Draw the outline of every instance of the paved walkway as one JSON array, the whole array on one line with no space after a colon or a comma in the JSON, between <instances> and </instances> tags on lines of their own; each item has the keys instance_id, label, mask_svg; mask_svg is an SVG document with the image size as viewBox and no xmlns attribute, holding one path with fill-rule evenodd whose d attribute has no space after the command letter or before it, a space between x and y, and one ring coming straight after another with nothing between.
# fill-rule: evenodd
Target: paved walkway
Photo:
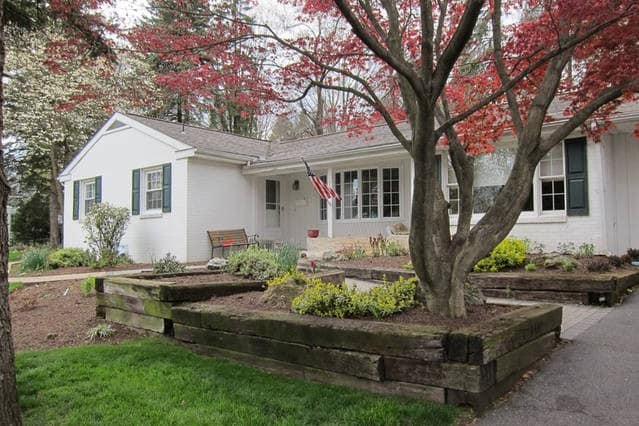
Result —
<instances>
[{"instance_id":1,"label":"paved walkway","mask_svg":"<svg viewBox=\"0 0 639 426\"><path fill-rule=\"evenodd\" d=\"M554 426L567 425L639 425L639 298L636 294L627 298L624 304L609 310L602 319L579 334L568 344L554 352L538 373L507 401L484 414L477 424L490 426L509 425L525 426L532 425Z\"/></svg>"},{"instance_id":2,"label":"paved walkway","mask_svg":"<svg viewBox=\"0 0 639 426\"><path fill-rule=\"evenodd\" d=\"M32 276L22 277L18 276L9 278L9 282L21 282L25 284L39 283L59 281L85 279L89 277L99 277L112 276L137 274L150 271L150 267L145 269L120 270L116 271L101 271L82 273L72 274L56 275ZM201 269L205 267L205 265L186 265L187 270L197 269Z\"/></svg>"}]
</instances>

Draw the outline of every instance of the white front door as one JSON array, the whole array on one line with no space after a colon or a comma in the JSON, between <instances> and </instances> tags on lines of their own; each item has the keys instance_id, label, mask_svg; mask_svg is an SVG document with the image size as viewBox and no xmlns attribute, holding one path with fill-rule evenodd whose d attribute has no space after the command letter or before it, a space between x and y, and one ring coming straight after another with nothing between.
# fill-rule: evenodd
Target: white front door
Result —
<instances>
[{"instance_id":1,"label":"white front door","mask_svg":"<svg viewBox=\"0 0 639 426\"><path fill-rule=\"evenodd\" d=\"M265 179L265 227L269 235L273 238L277 238L281 235L280 231L281 225L281 209L280 186L280 181L273 179Z\"/></svg>"}]
</instances>

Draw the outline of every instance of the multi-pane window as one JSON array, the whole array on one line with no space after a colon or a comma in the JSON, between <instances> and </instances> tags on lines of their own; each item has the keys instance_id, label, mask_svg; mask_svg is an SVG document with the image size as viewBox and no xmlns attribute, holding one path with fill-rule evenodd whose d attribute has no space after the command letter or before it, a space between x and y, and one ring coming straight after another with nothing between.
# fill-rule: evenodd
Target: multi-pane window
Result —
<instances>
[{"instance_id":1,"label":"multi-pane window","mask_svg":"<svg viewBox=\"0 0 639 426\"><path fill-rule=\"evenodd\" d=\"M552 149L540 162L539 167L539 174L541 190L541 211L552 211L565 210L565 184L563 144L559 144Z\"/></svg>"},{"instance_id":2,"label":"multi-pane window","mask_svg":"<svg viewBox=\"0 0 639 426\"><path fill-rule=\"evenodd\" d=\"M360 216L358 215L359 191L359 184L358 173L357 169L352 171L347 171L343 172L342 199L342 219L356 219Z\"/></svg>"},{"instance_id":3,"label":"multi-pane window","mask_svg":"<svg viewBox=\"0 0 639 426\"><path fill-rule=\"evenodd\" d=\"M378 218L378 169L366 169L361 171L362 175L362 218Z\"/></svg>"},{"instance_id":4,"label":"multi-pane window","mask_svg":"<svg viewBox=\"0 0 639 426\"><path fill-rule=\"evenodd\" d=\"M381 217L388 218L400 217L400 168L372 168L339 172L335 173L334 189L342 197L342 201L334 200L336 220L347 219L377 219ZM327 220L327 203L320 199L320 220Z\"/></svg>"},{"instance_id":5,"label":"multi-pane window","mask_svg":"<svg viewBox=\"0 0 639 426\"><path fill-rule=\"evenodd\" d=\"M382 172L383 178L383 217L400 217L400 191L399 168L384 168Z\"/></svg>"},{"instance_id":6,"label":"multi-pane window","mask_svg":"<svg viewBox=\"0 0 639 426\"><path fill-rule=\"evenodd\" d=\"M152 170L148 170L144 172L145 192L145 207L146 211L160 210L162 207L162 169L154 169Z\"/></svg>"},{"instance_id":7,"label":"multi-pane window","mask_svg":"<svg viewBox=\"0 0 639 426\"><path fill-rule=\"evenodd\" d=\"M320 220L327 220L327 208L328 204L326 200L320 197ZM327 177L328 176L324 175L319 177L325 183L327 183Z\"/></svg>"},{"instance_id":8,"label":"multi-pane window","mask_svg":"<svg viewBox=\"0 0 639 426\"><path fill-rule=\"evenodd\" d=\"M95 204L95 179L90 181L84 182L84 213L87 214Z\"/></svg>"}]
</instances>

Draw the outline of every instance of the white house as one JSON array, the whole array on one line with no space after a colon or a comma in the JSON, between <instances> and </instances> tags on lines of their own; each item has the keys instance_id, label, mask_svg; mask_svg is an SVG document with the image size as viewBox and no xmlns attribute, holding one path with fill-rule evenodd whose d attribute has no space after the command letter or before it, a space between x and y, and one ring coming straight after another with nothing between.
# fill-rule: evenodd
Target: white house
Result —
<instances>
[{"instance_id":1,"label":"white house","mask_svg":"<svg viewBox=\"0 0 639 426\"><path fill-rule=\"evenodd\" d=\"M365 237L388 233L390 225L401 222L409 226L413 168L410 157L384 125L360 136L338 133L285 142L270 142L128 114L115 113L63 171L59 178L65 187L64 247L82 247L85 243L80 221L93 204L100 201L130 208L132 216L122 247L135 261L146 262L170 252L183 261L200 261L210 258L211 248L205 231L242 228L264 240L286 241L308 249L344 243L344 237ZM639 104L628 104L614 117L615 127L597 144L577 132L546 156L538 166L529 203L511 234L543 244L547 251L555 249L559 243L593 243L599 252L623 253L628 247L639 247L639 143L633 133L639 114ZM503 140L494 153L476 159L475 222L507 178L512 162L514 141ZM343 201L325 202L313 191L300 157L305 158L314 170L342 195ZM446 167L441 167L441 184L450 201L451 222L454 226L458 206L454 174ZM320 229L320 239L306 240L307 229ZM446 149L441 147L441 164L446 165Z\"/></svg>"}]
</instances>

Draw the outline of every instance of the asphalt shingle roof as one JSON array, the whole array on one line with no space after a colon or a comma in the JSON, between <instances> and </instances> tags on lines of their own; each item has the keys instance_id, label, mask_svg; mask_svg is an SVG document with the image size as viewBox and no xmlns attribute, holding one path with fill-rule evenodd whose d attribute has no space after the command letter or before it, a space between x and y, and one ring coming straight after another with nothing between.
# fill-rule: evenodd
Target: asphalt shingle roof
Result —
<instances>
[{"instance_id":1,"label":"asphalt shingle roof","mask_svg":"<svg viewBox=\"0 0 639 426\"><path fill-rule=\"evenodd\" d=\"M130 118L142 124L166 135L178 141L196 148L197 152L202 153L215 154L220 152L224 153L249 156L256 158L264 158L269 148L269 142L251 138L239 136L228 133L205 128L187 125L184 126L180 123L149 118L133 114L125 114Z\"/></svg>"}]
</instances>

